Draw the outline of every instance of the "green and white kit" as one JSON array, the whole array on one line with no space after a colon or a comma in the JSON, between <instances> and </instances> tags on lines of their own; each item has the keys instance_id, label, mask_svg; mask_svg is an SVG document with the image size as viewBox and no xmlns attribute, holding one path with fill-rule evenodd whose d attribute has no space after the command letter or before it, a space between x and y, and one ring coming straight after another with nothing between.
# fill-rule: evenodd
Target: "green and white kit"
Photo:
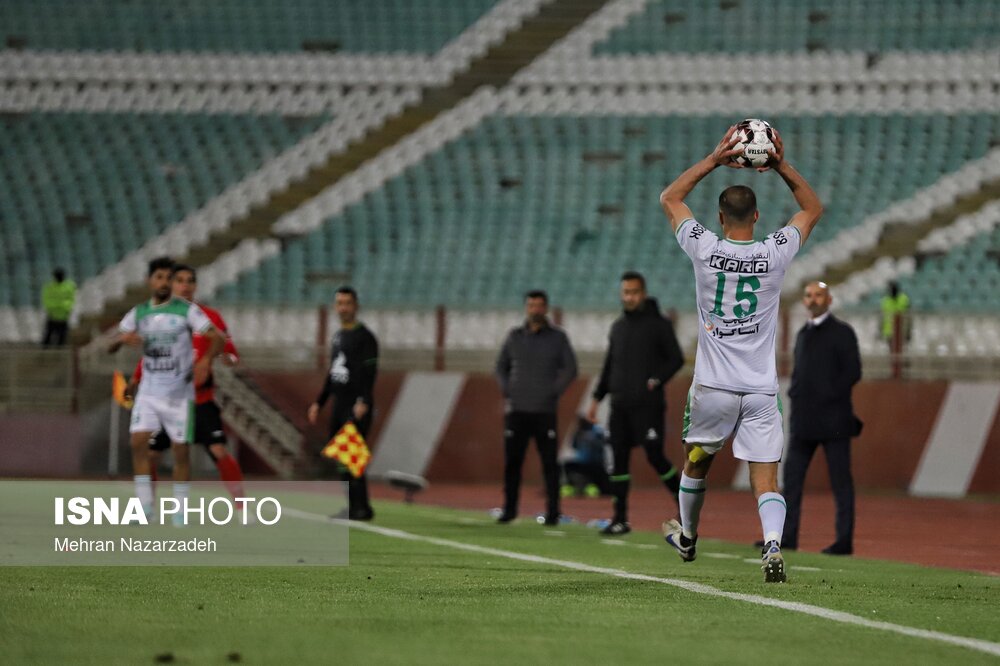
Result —
<instances>
[{"instance_id":1,"label":"green and white kit","mask_svg":"<svg viewBox=\"0 0 1000 666\"><path fill-rule=\"evenodd\" d=\"M709 453L717 452L725 440L735 433L734 454L737 458L757 462L774 462L780 459L784 444L775 355L775 339L781 291L785 271L800 248L800 233L794 226L787 226L769 235L762 241L735 241L720 237L689 217L677 229L677 241L693 263L696 281L696 299L700 322L693 382L684 419L684 441L701 445Z\"/></svg>"},{"instance_id":2,"label":"green and white kit","mask_svg":"<svg viewBox=\"0 0 1000 666\"><path fill-rule=\"evenodd\" d=\"M179 298L172 299L156 306L149 301L137 305L126 314L119 325L119 330L126 333L137 332L143 339L142 375L131 416L130 432L154 432L162 428L173 442L190 442L193 426L194 385L193 380L194 352L192 342L192 333L203 333L213 327L211 321L197 305Z\"/></svg>"}]
</instances>

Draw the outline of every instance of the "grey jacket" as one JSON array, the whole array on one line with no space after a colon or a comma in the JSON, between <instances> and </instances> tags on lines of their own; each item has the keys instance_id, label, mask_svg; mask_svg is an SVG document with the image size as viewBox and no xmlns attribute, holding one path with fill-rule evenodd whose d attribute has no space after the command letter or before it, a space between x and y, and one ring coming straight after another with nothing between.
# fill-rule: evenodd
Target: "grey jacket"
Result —
<instances>
[{"instance_id":1,"label":"grey jacket","mask_svg":"<svg viewBox=\"0 0 1000 666\"><path fill-rule=\"evenodd\" d=\"M496 363L496 374L502 393L508 401L510 411L534 413L554 413L557 409L558 399L577 375L576 359L567 337L563 330L547 324L534 333L526 324L510 330L505 340Z\"/></svg>"}]
</instances>

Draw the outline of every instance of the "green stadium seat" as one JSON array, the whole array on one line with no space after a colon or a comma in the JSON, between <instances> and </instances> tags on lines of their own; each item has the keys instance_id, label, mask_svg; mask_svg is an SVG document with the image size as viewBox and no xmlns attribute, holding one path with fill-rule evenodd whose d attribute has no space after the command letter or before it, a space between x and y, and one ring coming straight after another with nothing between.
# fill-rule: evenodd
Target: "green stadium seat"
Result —
<instances>
[{"instance_id":1,"label":"green stadium seat","mask_svg":"<svg viewBox=\"0 0 1000 666\"><path fill-rule=\"evenodd\" d=\"M0 162L0 218L7 261L0 263L0 282L16 279L23 286L10 290L0 305L33 306L54 265L63 265L71 277L80 283L160 234L293 143L319 127L326 118L297 119L293 125L281 117L179 114L38 113L8 116L0 120L0 142L5 156ZM254 133L258 138L247 148L246 135ZM82 216L74 222L66 216ZM23 233L12 233L14 225Z\"/></svg>"},{"instance_id":2,"label":"green stadium seat","mask_svg":"<svg viewBox=\"0 0 1000 666\"><path fill-rule=\"evenodd\" d=\"M571 308L613 308L618 303L614 285L622 269L638 268L648 273L653 290L667 304L684 309L693 307L690 266L671 236L656 197L669 177L703 155L704 147L728 119L721 117L565 117L493 116L392 180L293 245L303 244L307 271L294 271L290 250L272 260L285 266L279 279L295 281L285 291L296 303L315 304L329 300L330 286L309 275L315 269L346 274L365 294L366 303L385 306L517 307L524 288L547 287L556 303ZM937 180L952 167L943 154L953 152L956 165L983 155L988 146L964 139L975 129L979 136L1000 134L1000 115L980 114L946 116L909 114L882 116L776 116L771 119L782 132L789 147L810 146L809 151L789 149L789 157L811 179L826 203L826 213L805 251ZM720 169L692 194L691 207L708 222L714 222L718 190L734 182L747 182L756 189L762 209L761 235L778 227L794 212L794 202L779 178ZM233 302L254 302L249 274L223 296ZM913 160L914 148L924 146L931 138L952 150L926 154L926 159ZM666 157L648 166L643 157L654 148ZM501 185L501 178L519 179L520 184Z\"/></svg>"},{"instance_id":3,"label":"green stadium seat","mask_svg":"<svg viewBox=\"0 0 1000 666\"><path fill-rule=\"evenodd\" d=\"M434 53L486 13L497 0L284 0L276 3L265 0L213 0L209 2L163 2L156 0L91 0L85 3L72 0L4 0L0 5L0 26L4 37L24 39L27 48L39 50L70 50L162 52L297 52L309 47L355 53Z\"/></svg>"},{"instance_id":4,"label":"green stadium seat","mask_svg":"<svg viewBox=\"0 0 1000 666\"><path fill-rule=\"evenodd\" d=\"M866 0L741 0L724 5L693 0L651 0L646 7L594 48L597 55L627 55L645 53L728 53L830 51L941 51L996 47L996 35L1000 32L1000 8L994 0L887 0L874 4Z\"/></svg>"}]
</instances>

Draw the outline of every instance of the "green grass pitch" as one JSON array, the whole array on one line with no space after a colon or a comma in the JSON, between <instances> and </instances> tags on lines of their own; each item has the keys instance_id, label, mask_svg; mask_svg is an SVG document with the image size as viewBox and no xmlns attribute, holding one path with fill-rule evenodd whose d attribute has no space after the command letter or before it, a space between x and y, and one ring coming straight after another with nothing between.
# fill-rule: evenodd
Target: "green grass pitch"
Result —
<instances>
[{"instance_id":1,"label":"green grass pitch","mask_svg":"<svg viewBox=\"0 0 1000 666\"><path fill-rule=\"evenodd\" d=\"M972 649L695 592L654 581L634 580L352 529L349 567L224 568L172 567L7 567L0 569L0 654L6 664L137 664L167 661L180 664L371 663L427 664L530 663L618 664L627 663L808 663L823 664L894 663L1000 663L1000 658ZM550 530L525 519L511 526L495 526L485 514L384 502L376 504L377 525L455 542L708 585L721 590L806 603L870 619L1000 643L1000 577L902 564L789 552L789 583L765 586L752 547L702 539L697 562L683 564L656 533L635 533L609 545L593 530L573 525Z\"/></svg>"}]
</instances>

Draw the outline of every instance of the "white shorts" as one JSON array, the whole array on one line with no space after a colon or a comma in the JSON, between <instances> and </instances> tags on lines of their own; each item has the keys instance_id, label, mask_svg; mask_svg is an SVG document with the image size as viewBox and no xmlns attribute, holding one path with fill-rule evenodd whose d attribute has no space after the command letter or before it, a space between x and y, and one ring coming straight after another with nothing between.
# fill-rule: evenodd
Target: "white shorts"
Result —
<instances>
[{"instance_id":1,"label":"white shorts","mask_svg":"<svg viewBox=\"0 0 1000 666\"><path fill-rule=\"evenodd\" d=\"M147 432L152 433L162 429L169 437L172 442L179 443L189 443L193 440L194 417L194 401L184 398L172 398L145 396L140 394L136 399L131 413L130 432Z\"/></svg>"},{"instance_id":2,"label":"white shorts","mask_svg":"<svg viewBox=\"0 0 1000 666\"><path fill-rule=\"evenodd\" d=\"M751 462L777 462L781 459L784 439L780 396L765 394L732 392L693 384L689 391L684 415L682 438L686 443L697 444L709 454L717 454L729 438L734 435L733 450L734 457Z\"/></svg>"}]
</instances>

